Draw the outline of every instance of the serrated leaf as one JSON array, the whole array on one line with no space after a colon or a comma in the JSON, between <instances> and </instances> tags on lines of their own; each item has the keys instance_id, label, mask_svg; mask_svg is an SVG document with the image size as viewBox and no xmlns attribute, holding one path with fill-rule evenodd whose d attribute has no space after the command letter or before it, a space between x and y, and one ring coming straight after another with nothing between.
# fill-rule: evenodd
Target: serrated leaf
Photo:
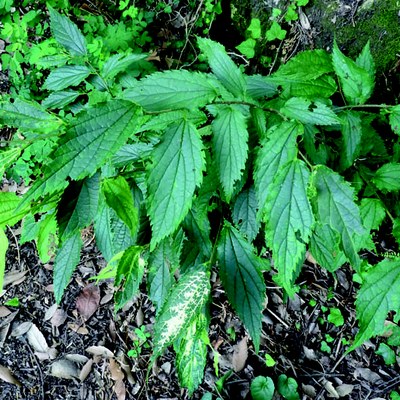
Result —
<instances>
[{"instance_id":1,"label":"serrated leaf","mask_svg":"<svg viewBox=\"0 0 400 400\"><path fill-rule=\"evenodd\" d=\"M198 267L191 270L186 273L171 290L168 297L164 303L154 326L153 353L153 359L159 356L165 348L173 343L192 323L208 299L210 292L210 285L208 273L202 268Z\"/></svg>"},{"instance_id":2,"label":"serrated leaf","mask_svg":"<svg viewBox=\"0 0 400 400\"><path fill-rule=\"evenodd\" d=\"M262 214L268 193L274 177L284 164L296 157L297 151L296 142L297 136L302 133L302 126L294 122L284 122L269 129L266 137L262 139L261 146L257 154L254 173L254 179L260 214Z\"/></svg>"},{"instance_id":3,"label":"serrated leaf","mask_svg":"<svg viewBox=\"0 0 400 400\"><path fill-rule=\"evenodd\" d=\"M400 307L400 297L398 289L400 284L400 258L384 259L372 269L368 270L364 277L361 287L357 295L356 305L357 317L360 327L353 344L349 350L350 351L361 345L365 341L374 336L381 334L385 329L385 321L390 311L398 311Z\"/></svg>"},{"instance_id":4,"label":"serrated leaf","mask_svg":"<svg viewBox=\"0 0 400 400\"><path fill-rule=\"evenodd\" d=\"M11 149L5 150L0 152L0 177L3 177L5 171L19 156L21 152L21 148L9 148Z\"/></svg>"},{"instance_id":5,"label":"serrated leaf","mask_svg":"<svg viewBox=\"0 0 400 400\"><path fill-rule=\"evenodd\" d=\"M87 53L85 38L84 37L75 24L66 17L60 14L55 10L52 7L48 6L49 11L50 15L50 27L53 35L57 42L67 49L72 55L81 56L85 56Z\"/></svg>"},{"instance_id":6,"label":"serrated leaf","mask_svg":"<svg viewBox=\"0 0 400 400\"><path fill-rule=\"evenodd\" d=\"M147 178L148 192L147 207L152 227L152 237L151 244L152 248L165 237L173 232L183 220L191 205L195 189L201 183L204 166L203 144L194 125L186 120L178 121L167 129L162 137L161 141L154 149L152 158L153 164L149 170Z\"/></svg>"},{"instance_id":7,"label":"serrated leaf","mask_svg":"<svg viewBox=\"0 0 400 400\"><path fill-rule=\"evenodd\" d=\"M3 286L5 270L6 260L6 254L8 247L9 244L8 239L6 235L3 230L4 229L0 229L0 293L4 292L3 291Z\"/></svg>"},{"instance_id":8,"label":"serrated leaf","mask_svg":"<svg viewBox=\"0 0 400 400\"><path fill-rule=\"evenodd\" d=\"M252 246L242 237L240 233L227 222L226 223L220 235L217 252L218 252L219 267L221 279L229 300L238 314L252 337L255 347L257 353L259 349L261 329L261 315L263 303L265 295L265 285L261 269L261 260L254 254Z\"/></svg>"},{"instance_id":9,"label":"serrated leaf","mask_svg":"<svg viewBox=\"0 0 400 400\"><path fill-rule=\"evenodd\" d=\"M280 112L290 118L295 119L305 124L324 125L331 125L340 124L340 120L336 114L328 107L324 104L318 101L312 102L304 98L294 97L289 99L281 109Z\"/></svg>"},{"instance_id":10,"label":"serrated leaf","mask_svg":"<svg viewBox=\"0 0 400 400\"><path fill-rule=\"evenodd\" d=\"M142 106L145 110L152 111L174 110L181 108L192 110L210 103L216 96L217 92L211 76L203 73L195 72L191 72L184 70L173 70L169 71L154 73L138 82L134 87L125 90L124 94L124 98L135 102Z\"/></svg>"},{"instance_id":11,"label":"serrated leaf","mask_svg":"<svg viewBox=\"0 0 400 400\"><path fill-rule=\"evenodd\" d=\"M148 157L153 149L154 145L150 144L138 142L139 143L127 144L123 146L118 151L113 157L112 160L113 166L120 167L128 165L140 160L143 158Z\"/></svg>"},{"instance_id":12,"label":"serrated leaf","mask_svg":"<svg viewBox=\"0 0 400 400\"><path fill-rule=\"evenodd\" d=\"M314 173L313 182L316 192L316 216L321 223L327 224L341 235L341 245L344 252L354 268L359 269L360 260L357 253L363 245L359 240L365 236L366 231L362 224L359 208L354 201L354 191L348 183L339 175L328 168L323 166L319 166Z\"/></svg>"},{"instance_id":13,"label":"serrated leaf","mask_svg":"<svg viewBox=\"0 0 400 400\"><path fill-rule=\"evenodd\" d=\"M135 296L138 290L144 274L145 261L142 257L143 247L139 246L131 246L125 250L120 260L119 260L115 278L115 286L121 286L115 295L115 310L117 311L122 308L125 304Z\"/></svg>"},{"instance_id":14,"label":"serrated leaf","mask_svg":"<svg viewBox=\"0 0 400 400\"><path fill-rule=\"evenodd\" d=\"M264 220L266 223L266 239L267 243L271 249L275 266L278 271L277 280L289 294L293 294L293 284L297 274L297 267L299 263L305 256L306 247L314 220L310 204L307 197L307 189L310 173L304 162L296 159L288 163L279 171L272 184L266 200L264 211Z\"/></svg>"},{"instance_id":15,"label":"serrated leaf","mask_svg":"<svg viewBox=\"0 0 400 400\"><path fill-rule=\"evenodd\" d=\"M247 238L249 242L252 242L258 234L260 227L260 222L257 218L258 208L258 204L254 187L252 187L240 193L235 202L233 209L232 218L235 224L238 228L241 233Z\"/></svg>"},{"instance_id":16,"label":"serrated leaf","mask_svg":"<svg viewBox=\"0 0 400 400\"><path fill-rule=\"evenodd\" d=\"M69 129L58 148L52 156L52 160L45 169L44 178L33 185L24 198L24 204L41 196L64 188L67 184L65 180L68 176L75 180L79 180L94 173L100 166L118 150L132 133L140 122L137 107L131 103L121 100L114 100L101 104L80 113Z\"/></svg>"},{"instance_id":17,"label":"serrated leaf","mask_svg":"<svg viewBox=\"0 0 400 400\"><path fill-rule=\"evenodd\" d=\"M212 121L213 139L213 145L219 177L228 202L233 194L235 182L240 179L248 156L248 133L246 123L246 118L240 110L240 109L234 106L222 106L217 108L217 117Z\"/></svg>"},{"instance_id":18,"label":"serrated leaf","mask_svg":"<svg viewBox=\"0 0 400 400\"><path fill-rule=\"evenodd\" d=\"M21 245L27 242L37 239L38 229L39 229L39 225L36 221L34 215L30 214L29 214L24 217L22 224L22 227L20 239L19 241L20 245Z\"/></svg>"},{"instance_id":19,"label":"serrated leaf","mask_svg":"<svg viewBox=\"0 0 400 400\"><path fill-rule=\"evenodd\" d=\"M51 90L55 91L55 90L59 91L68 87L73 86L77 86L85 79L90 75L91 71L88 67L79 65L69 65L67 66L60 67L50 72L43 85L43 89Z\"/></svg>"},{"instance_id":20,"label":"serrated leaf","mask_svg":"<svg viewBox=\"0 0 400 400\"><path fill-rule=\"evenodd\" d=\"M29 207L23 207L17 210L19 204L21 200L16 194L12 192L0 192L0 228L7 226L5 225L13 226L23 218L29 211Z\"/></svg>"},{"instance_id":21,"label":"serrated leaf","mask_svg":"<svg viewBox=\"0 0 400 400\"><path fill-rule=\"evenodd\" d=\"M400 105L396 105L398 106L395 106L390 109L389 120L390 125L394 133L400 135Z\"/></svg>"},{"instance_id":22,"label":"serrated leaf","mask_svg":"<svg viewBox=\"0 0 400 400\"><path fill-rule=\"evenodd\" d=\"M344 55L340 50L335 41L333 49L332 57L334 69L339 79L345 97L348 102L355 105L364 104L370 97L373 91L374 85L374 79L365 69L360 67L352 60Z\"/></svg>"},{"instance_id":23,"label":"serrated leaf","mask_svg":"<svg viewBox=\"0 0 400 400\"><path fill-rule=\"evenodd\" d=\"M137 54L129 54L125 56L120 54L116 54L108 58L104 64L102 68L102 72L101 76L107 79L112 79L119 73L128 69L131 65L144 60L148 57L148 54L139 53Z\"/></svg>"},{"instance_id":24,"label":"serrated leaf","mask_svg":"<svg viewBox=\"0 0 400 400\"><path fill-rule=\"evenodd\" d=\"M362 136L362 127L361 118L360 114L352 111L347 111L340 114L340 118L342 122L342 126L343 148L341 154L340 163L342 170L344 170L350 167L358 156L360 152L360 148Z\"/></svg>"},{"instance_id":25,"label":"serrated leaf","mask_svg":"<svg viewBox=\"0 0 400 400\"><path fill-rule=\"evenodd\" d=\"M379 190L390 191L396 191L400 190L400 163L388 163L385 164L377 170L372 180L373 182Z\"/></svg>"},{"instance_id":26,"label":"serrated leaf","mask_svg":"<svg viewBox=\"0 0 400 400\"><path fill-rule=\"evenodd\" d=\"M62 296L71 278L74 271L80 260L80 252L83 245L80 232L78 229L75 233L62 243L56 255L54 263L53 274L54 294L57 304L61 303Z\"/></svg>"},{"instance_id":27,"label":"serrated leaf","mask_svg":"<svg viewBox=\"0 0 400 400\"><path fill-rule=\"evenodd\" d=\"M247 94L251 97L255 99L266 97L273 97L277 92L277 84L271 81L266 77L259 75L253 75L251 76L246 76L247 90Z\"/></svg>"},{"instance_id":28,"label":"serrated leaf","mask_svg":"<svg viewBox=\"0 0 400 400\"><path fill-rule=\"evenodd\" d=\"M373 82L375 75L375 65L370 49L370 41L368 41L366 45L364 47L362 51L355 61L356 64L368 72Z\"/></svg>"},{"instance_id":29,"label":"serrated leaf","mask_svg":"<svg viewBox=\"0 0 400 400\"><path fill-rule=\"evenodd\" d=\"M234 95L239 97L243 97L246 91L246 81L241 71L227 54L225 48L220 44L209 39L198 37L198 43L199 47L206 57L213 73L224 86L229 91Z\"/></svg>"},{"instance_id":30,"label":"serrated leaf","mask_svg":"<svg viewBox=\"0 0 400 400\"><path fill-rule=\"evenodd\" d=\"M24 132L35 132L44 133L53 132L59 128L62 122L55 116L46 112L46 110L38 104L33 102L18 98L15 98L13 102L4 102L0 104L0 122L5 125L15 127Z\"/></svg>"},{"instance_id":31,"label":"serrated leaf","mask_svg":"<svg viewBox=\"0 0 400 400\"><path fill-rule=\"evenodd\" d=\"M333 273L335 271L345 263L347 259L340 247L341 240L338 232L326 224L317 223L314 228L314 232L311 236L310 243L310 252L320 266Z\"/></svg>"},{"instance_id":32,"label":"serrated leaf","mask_svg":"<svg viewBox=\"0 0 400 400\"><path fill-rule=\"evenodd\" d=\"M52 93L47 97L47 98L42 101L42 106L48 109L62 109L62 108L76 100L76 99L81 93L73 91L60 91Z\"/></svg>"},{"instance_id":33,"label":"serrated leaf","mask_svg":"<svg viewBox=\"0 0 400 400\"><path fill-rule=\"evenodd\" d=\"M313 80L295 81L291 82L290 80L285 82L283 81L279 84L285 89L282 95L286 98L295 97L302 97L311 100L316 100L322 98L328 98L332 96L337 90L337 86L335 80L329 75L324 75Z\"/></svg>"},{"instance_id":34,"label":"serrated leaf","mask_svg":"<svg viewBox=\"0 0 400 400\"><path fill-rule=\"evenodd\" d=\"M40 259L44 263L49 262L51 258L55 253L57 246L58 242L57 229L57 223L56 218L54 213L45 215L41 220L38 232L37 244L37 248Z\"/></svg>"},{"instance_id":35,"label":"serrated leaf","mask_svg":"<svg viewBox=\"0 0 400 400\"><path fill-rule=\"evenodd\" d=\"M373 229L379 229L382 222L386 215L386 211L384 205L380 199L367 198L363 198L361 202L360 208L360 212L363 224L365 228L369 231Z\"/></svg>"}]
</instances>

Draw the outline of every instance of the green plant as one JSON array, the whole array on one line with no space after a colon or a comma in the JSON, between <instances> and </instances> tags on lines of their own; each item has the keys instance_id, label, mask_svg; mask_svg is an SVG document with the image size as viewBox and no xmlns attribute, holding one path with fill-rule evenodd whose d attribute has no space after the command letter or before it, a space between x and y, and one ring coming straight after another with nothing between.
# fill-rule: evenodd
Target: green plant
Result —
<instances>
[{"instance_id":1,"label":"green plant","mask_svg":"<svg viewBox=\"0 0 400 400\"><path fill-rule=\"evenodd\" d=\"M288 377L284 374L282 374L278 377L277 390L280 393L284 399L289 400L299 400L300 398L299 394L298 393L298 385L295 379L290 377Z\"/></svg>"},{"instance_id":2,"label":"green plant","mask_svg":"<svg viewBox=\"0 0 400 400\"><path fill-rule=\"evenodd\" d=\"M351 349L383 331L388 312L399 308L400 259L385 259L373 267L360 257L361 248L375 249L369 233L384 222L392 227L393 238L399 242L400 212L398 198L400 165L398 152L391 152L392 141L398 144L400 106L366 104L374 89L374 64L367 44L356 61L349 59L334 44L332 55L322 50L307 51L299 54L269 77L247 75L229 58L223 46L208 39L198 38L198 45L212 69L210 73L182 70L150 72L143 53L114 54L104 58L88 48L86 38L69 19L50 8L50 27L56 40L65 50L68 62L50 71L43 88L50 94L40 103L17 96L3 100L0 106L0 122L17 129L17 136L0 155L5 167L11 169L24 155L28 143L48 143L51 149L39 162L40 167L32 173L33 186L20 199L15 193L0 192L0 227L11 226L23 220L21 241L35 240L41 258L45 263L54 256L54 293L58 304L79 260L82 246L81 230L93 223L97 246L109 264L97 277L113 278L116 287L115 306L118 311L136 294L146 271L148 292L157 312L153 338L152 363L172 344L177 355L176 364L180 382L191 395L202 381L209 342L208 336L211 268L217 269L229 300L246 327L258 353L260 342L263 304L266 290L263 274L272 267L260 254L265 244L271 250L275 271L274 279L291 297L298 289L296 282L308 249L320 265L333 273L347 261L362 279L357 301L357 312L360 328ZM296 381L281 375L277 390L288 399L298 398ZM0 253L5 254L9 242L1 230ZM5 271L2 257L1 274Z\"/></svg>"},{"instance_id":3,"label":"green plant","mask_svg":"<svg viewBox=\"0 0 400 400\"><path fill-rule=\"evenodd\" d=\"M5 302L4 301L4 305L14 307L19 307L20 304L19 299L18 297L13 297L15 298L10 299Z\"/></svg>"},{"instance_id":4,"label":"green plant","mask_svg":"<svg viewBox=\"0 0 400 400\"><path fill-rule=\"evenodd\" d=\"M267 377L259 376L254 379L251 383L250 389L253 400L272 400L275 389L275 386L271 378Z\"/></svg>"},{"instance_id":5,"label":"green plant","mask_svg":"<svg viewBox=\"0 0 400 400\"><path fill-rule=\"evenodd\" d=\"M143 347L145 349L149 349L151 348L151 344L149 342L150 337L151 339L151 334L148 332L146 332L146 327L144 326L139 327L141 328L135 328L134 332L136 337L133 341L132 344L133 348L128 351L127 355L130 357L137 358L141 355Z\"/></svg>"}]
</instances>

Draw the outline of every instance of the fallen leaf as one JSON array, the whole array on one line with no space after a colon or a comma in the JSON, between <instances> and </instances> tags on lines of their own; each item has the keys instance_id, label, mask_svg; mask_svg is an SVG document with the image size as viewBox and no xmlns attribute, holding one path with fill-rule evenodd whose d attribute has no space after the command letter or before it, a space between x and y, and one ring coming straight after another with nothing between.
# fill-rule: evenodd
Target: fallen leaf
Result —
<instances>
[{"instance_id":1,"label":"fallen leaf","mask_svg":"<svg viewBox=\"0 0 400 400\"><path fill-rule=\"evenodd\" d=\"M90 373L91 372L94 361L91 359L89 359L82 368L80 373L79 375L79 379L82 383L85 380Z\"/></svg>"},{"instance_id":2,"label":"fallen leaf","mask_svg":"<svg viewBox=\"0 0 400 400\"><path fill-rule=\"evenodd\" d=\"M336 390L340 397L344 397L348 395L353 391L354 387L354 385L348 384L340 384L336 389Z\"/></svg>"},{"instance_id":3,"label":"fallen leaf","mask_svg":"<svg viewBox=\"0 0 400 400\"><path fill-rule=\"evenodd\" d=\"M0 365L0 379L4 381L5 382L19 386L22 386L20 382L14 377L9 369L5 367Z\"/></svg>"},{"instance_id":4,"label":"fallen leaf","mask_svg":"<svg viewBox=\"0 0 400 400\"><path fill-rule=\"evenodd\" d=\"M116 382L114 386L114 391L117 398L117 400L125 400L126 398L126 390L124 382L121 380L120 380Z\"/></svg>"},{"instance_id":5,"label":"fallen leaf","mask_svg":"<svg viewBox=\"0 0 400 400\"><path fill-rule=\"evenodd\" d=\"M32 325L28 332L27 333L27 338L29 343L34 349L36 351L40 353L45 353L48 351L49 347L47 344L46 340L42 333L40 331L35 324L32 324Z\"/></svg>"},{"instance_id":6,"label":"fallen leaf","mask_svg":"<svg viewBox=\"0 0 400 400\"><path fill-rule=\"evenodd\" d=\"M77 363L85 363L89 360L88 357L85 356L80 354L68 354L64 357L68 360Z\"/></svg>"},{"instance_id":7,"label":"fallen leaf","mask_svg":"<svg viewBox=\"0 0 400 400\"><path fill-rule=\"evenodd\" d=\"M88 320L97 310L100 302L100 291L98 287L93 285L88 285L83 289L76 302L76 307L78 311L84 319L84 320Z\"/></svg>"},{"instance_id":8,"label":"fallen leaf","mask_svg":"<svg viewBox=\"0 0 400 400\"><path fill-rule=\"evenodd\" d=\"M68 360L64 359L54 362L51 366L51 374L52 376L64 379L70 379L77 378L79 375L78 369L74 363Z\"/></svg>"},{"instance_id":9,"label":"fallen leaf","mask_svg":"<svg viewBox=\"0 0 400 400\"><path fill-rule=\"evenodd\" d=\"M11 271L13 272L6 273L4 277L3 286L4 288L10 284L16 285L22 282L26 279L25 276L26 275L28 271Z\"/></svg>"},{"instance_id":10,"label":"fallen leaf","mask_svg":"<svg viewBox=\"0 0 400 400\"><path fill-rule=\"evenodd\" d=\"M18 325L14 328L13 329L11 333L11 336L16 337L22 336L30 330L33 324L31 323L33 322L24 322Z\"/></svg>"},{"instance_id":11,"label":"fallen leaf","mask_svg":"<svg viewBox=\"0 0 400 400\"><path fill-rule=\"evenodd\" d=\"M12 311L6 307L4 306L0 306L0 318L3 318L11 314Z\"/></svg>"},{"instance_id":12,"label":"fallen leaf","mask_svg":"<svg viewBox=\"0 0 400 400\"><path fill-rule=\"evenodd\" d=\"M44 315L44 320L47 321L51 319L57 310L58 309L58 305L56 303L54 304L46 310L45 317Z\"/></svg>"},{"instance_id":13,"label":"fallen leaf","mask_svg":"<svg viewBox=\"0 0 400 400\"><path fill-rule=\"evenodd\" d=\"M88 335L89 333L88 329L87 328L82 326L78 324L72 323L68 323L68 328L69 328L75 332L82 335Z\"/></svg>"},{"instance_id":14,"label":"fallen leaf","mask_svg":"<svg viewBox=\"0 0 400 400\"><path fill-rule=\"evenodd\" d=\"M232 365L235 372L238 372L242 370L245 366L247 360L248 354L247 337L245 336L235 345L233 346L234 350L232 358Z\"/></svg>"},{"instance_id":15,"label":"fallen leaf","mask_svg":"<svg viewBox=\"0 0 400 400\"><path fill-rule=\"evenodd\" d=\"M109 369L111 374L111 378L115 381L123 380L124 378L124 374L121 369L121 368L117 362L112 358L111 358L109 362Z\"/></svg>"},{"instance_id":16,"label":"fallen leaf","mask_svg":"<svg viewBox=\"0 0 400 400\"><path fill-rule=\"evenodd\" d=\"M60 309L57 309L52 317L50 321L53 327L58 327L62 325L63 325L67 318L67 315L64 310Z\"/></svg>"},{"instance_id":17,"label":"fallen leaf","mask_svg":"<svg viewBox=\"0 0 400 400\"><path fill-rule=\"evenodd\" d=\"M330 397L337 398L335 399L339 398L339 396L333 385L330 381L326 380L324 383L324 387L327 391L328 392L328 396Z\"/></svg>"},{"instance_id":18,"label":"fallen leaf","mask_svg":"<svg viewBox=\"0 0 400 400\"><path fill-rule=\"evenodd\" d=\"M103 346L91 346L86 349L86 351L89 353L94 355L101 356L107 358L113 358L114 356L114 354L107 348Z\"/></svg>"},{"instance_id":19,"label":"fallen leaf","mask_svg":"<svg viewBox=\"0 0 400 400\"><path fill-rule=\"evenodd\" d=\"M356 368L354 374L355 378L357 378L360 376L365 380L370 381L368 382L374 383L380 380L381 380L381 378L378 374L367 368Z\"/></svg>"},{"instance_id":20,"label":"fallen leaf","mask_svg":"<svg viewBox=\"0 0 400 400\"><path fill-rule=\"evenodd\" d=\"M310 397L313 398L315 398L317 394L316 390L312 385L308 385L302 384L302 388L305 394Z\"/></svg>"}]
</instances>

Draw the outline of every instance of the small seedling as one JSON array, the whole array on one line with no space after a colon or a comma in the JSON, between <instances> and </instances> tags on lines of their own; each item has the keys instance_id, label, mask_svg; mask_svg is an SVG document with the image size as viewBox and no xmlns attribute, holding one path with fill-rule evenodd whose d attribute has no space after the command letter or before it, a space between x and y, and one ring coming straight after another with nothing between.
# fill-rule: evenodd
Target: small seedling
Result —
<instances>
[{"instance_id":1,"label":"small seedling","mask_svg":"<svg viewBox=\"0 0 400 400\"><path fill-rule=\"evenodd\" d=\"M335 325L337 327L343 326L344 322L344 319L340 310L341 309L335 308L331 308L329 312L328 319L328 321Z\"/></svg>"},{"instance_id":2,"label":"small seedling","mask_svg":"<svg viewBox=\"0 0 400 400\"><path fill-rule=\"evenodd\" d=\"M19 299L20 298L15 297L5 302L4 305L14 307L19 307L20 304Z\"/></svg>"},{"instance_id":3,"label":"small seedling","mask_svg":"<svg viewBox=\"0 0 400 400\"><path fill-rule=\"evenodd\" d=\"M271 355L267 354L265 354L265 362L267 367L273 367L276 363L276 362L272 357Z\"/></svg>"},{"instance_id":4,"label":"small seedling","mask_svg":"<svg viewBox=\"0 0 400 400\"><path fill-rule=\"evenodd\" d=\"M150 339L151 335L149 332L146 332L146 328L143 324L140 328L136 328L134 331L137 337L138 338L133 340L133 348L127 352L128 356L133 358L137 358L139 357L141 353L143 348L148 350L151 346L149 342L149 337Z\"/></svg>"}]
</instances>

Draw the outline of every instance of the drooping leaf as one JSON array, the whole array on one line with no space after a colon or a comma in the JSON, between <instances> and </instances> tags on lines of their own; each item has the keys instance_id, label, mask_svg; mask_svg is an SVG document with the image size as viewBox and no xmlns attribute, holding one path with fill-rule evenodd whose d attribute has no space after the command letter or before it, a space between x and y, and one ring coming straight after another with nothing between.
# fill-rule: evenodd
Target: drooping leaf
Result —
<instances>
[{"instance_id":1,"label":"drooping leaf","mask_svg":"<svg viewBox=\"0 0 400 400\"><path fill-rule=\"evenodd\" d=\"M135 296L138 290L144 274L145 261L142 256L143 247L139 246L131 246L125 250L120 260L119 260L115 278L115 285L120 286L119 290L115 293L115 310L117 311L122 308L125 304Z\"/></svg>"},{"instance_id":2,"label":"drooping leaf","mask_svg":"<svg viewBox=\"0 0 400 400\"><path fill-rule=\"evenodd\" d=\"M312 102L304 98L297 97L293 97L288 100L280 111L285 115L290 118L295 119L301 122L306 124L323 125L331 125L340 124L340 120L336 114L328 107L324 104L318 101Z\"/></svg>"},{"instance_id":3,"label":"drooping leaf","mask_svg":"<svg viewBox=\"0 0 400 400\"><path fill-rule=\"evenodd\" d=\"M385 164L377 170L372 180L378 189L388 191L396 191L400 190L400 163L389 163Z\"/></svg>"},{"instance_id":4,"label":"drooping leaf","mask_svg":"<svg viewBox=\"0 0 400 400\"><path fill-rule=\"evenodd\" d=\"M24 198L24 204L45 194L60 190L66 186L65 178L69 176L76 181L91 175L103 164L106 159L111 157L123 144L132 133L140 122L137 107L131 103L121 100L114 100L91 108L81 113L69 129L61 144L52 156L52 160L45 169L44 178L33 185Z\"/></svg>"},{"instance_id":5,"label":"drooping leaf","mask_svg":"<svg viewBox=\"0 0 400 400\"><path fill-rule=\"evenodd\" d=\"M0 228L2 228L6 225L13 226L18 222L29 212L29 208L27 206L17 210L17 208L21 200L15 193L11 192L0 192Z\"/></svg>"},{"instance_id":6,"label":"drooping leaf","mask_svg":"<svg viewBox=\"0 0 400 400\"><path fill-rule=\"evenodd\" d=\"M60 303L64 292L80 259L80 252L83 244L80 231L78 229L75 233L62 243L61 246L56 255L54 264L53 273L54 294L56 302Z\"/></svg>"},{"instance_id":7,"label":"drooping leaf","mask_svg":"<svg viewBox=\"0 0 400 400\"><path fill-rule=\"evenodd\" d=\"M396 105L398 106L395 106L390 109L389 120L390 125L394 133L400 135L400 105Z\"/></svg>"},{"instance_id":8,"label":"drooping leaf","mask_svg":"<svg viewBox=\"0 0 400 400\"><path fill-rule=\"evenodd\" d=\"M162 239L173 232L183 220L191 205L195 189L201 182L204 165L203 145L196 129L192 123L182 120L170 126L165 132L160 143L154 148L152 160L154 164L149 171L147 178L148 192L147 207L152 227L152 238L151 243L152 249Z\"/></svg>"},{"instance_id":9,"label":"drooping leaf","mask_svg":"<svg viewBox=\"0 0 400 400\"><path fill-rule=\"evenodd\" d=\"M216 97L217 93L215 85L211 76L197 72L191 72L184 70L172 70L166 72L154 73L138 82L134 87L125 90L124 97L141 105L145 110L152 111L175 110L180 108L192 110L205 105L210 102Z\"/></svg>"},{"instance_id":10,"label":"drooping leaf","mask_svg":"<svg viewBox=\"0 0 400 400\"><path fill-rule=\"evenodd\" d=\"M238 228L241 233L247 238L249 242L253 241L257 235L260 228L260 222L257 218L258 204L254 187L252 187L242 192L237 198L234 205L232 216L233 221Z\"/></svg>"},{"instance_id":11,"label":"drooping leaf","mask_svg":"<svg viewBox=\"0 0 400 400\"><path fill-rule=\"evenodd\" d=\"M309 171L305 163L299 160L295 159L284 166L275 178L268 193L264 210L264 220L266 223L266 239L267 243L271 249L275 266L278 271L277 282L279 282L289 294L293 294L293 284L297 274L297 267L299 263L305 256L306 247L314 220L311 208L307 195L307 188L310 175Z\"/></svg>"},{"instance_id":12,"label":"drooping leaf","mask_svg":"<svg viewBox=\"0 0 400 400\"><path fill-rule=\"evenodd\" d=\"M38 232L37 245L37 249L39 254L40 260L44 263L49 262L51 258L55 253L57 246L58 242L57 229L57 223L55 213L48 213L42 217L39 228Z\"/></svg>"},{"instance_id":13,"label":"drooping leaf","mask_svg":"<svg viewBox=\"0 0 400 400\"><path fill-rule=\"evenodd\" d=\"M159 356L165 348L173 343L191 324L196 318L198 314L208 299L210 291L210 285L208 273L200 266L188 271L171 290L168 297L165 301L159 314L154 327L153 352L153 359Z\"/></svg>"},{"instance_id":14,"label":"drooping leaf","mask_svg":"<svg viewBox=\"0 0 400 400\"><path fill-rule=\"evenodd\" d=\"M261 142L261 147L258 152L255 165L254 176L255 185L260 214L263 212L266 198L273 180L279 170L289 161L294 159L297 153L296 142L297 136L301 134L303 130L302 126L294 122L284 122L268 130L267 135Z\"/></svg>"},{"instance_id":15,"label":"drooping leaf","mask_svg":"<svg viewBox=\"0 0 400 400\"><path fill-rule=\"evenodd\" d=\"M144 60L149 56L143 53L129 54L125 56L120 54L116 54L110 57L104 64L102 68L102 72L101 74L104 78L108 79L112 79L119 73L128 69L131 65Z\"/></svg>"},{"instance_id":16,"label":"drooping leaf","mask_svg":"<svg viewBox=\"0 0 400 400\"><path fill-rule=\"evenodd\" d=\"M332 58L335 72L339 78L344 95L348 102L355 105L364 104L370 97L373 91L374 85L374 79L367 70L359 66L352 60L344 55L340 50L335 41L333 49Z\"/></svg>"},{"instance_id":17,"label":"drooping leaf","mask_svg":"<svg viewBox=\"0 0 400 400\"><path fill-rule=\"evenodd\" d=\"M340 114L340 118L342 122L342 128L343 146L340 160L341 168L344 170L350 167L358 156L360 151L360 147L362 136L362 127L361 118L360 114L352 111L347 111Z\"/></svg>"},{"instance_id":18,"label":"drooping leaf","mask_svg":"<svg viewBox=\"0 0 400 400\"><path fill-rule=\"evenodd\" d=\"M217 108L217 117L212 121L213 137L213 147L215 154L219 177L227 199L229 201L233 193L235 183L241 176L246 162L248 150L248 134L245 117L238 107L232 106L222 106Z\"/></svg>"},{"instance_id":19,"label":"drooping leaf","mask_svg":"<svg viewBox=\"0 0 400 400\"><path fill-rule=\"evenodd\" d=\"M254 99L266 97L266 98L273 97L277 92L277 86L274 82L270 82L266 77L259 75L254 75L250 76L246 76L247 88L247 94Z\"/></svg>"},{"instance_id":20,"label":"drooping leaf","mask_svg":"<svg viewBox=\"0 0 400 400\"><path fill-rule=\"evenodd\" d=\"M57 42L66 48L72 55L81 56L85 56L87 53L85 38L84 37L75 24L66 17L60 14L55 10L52 7L48 6L49 11L50 15L50 26L52 33L53 37L57 40Z\"/></svg>"},{"instance_id":21,"label":"drooping leaf","mask_svg":"<svg viewBox=\"0 0 400 400\"><path fill-rule=\"evenodd\" d=\"M366 45L364 47L362 51L355 61L356 64L368 72L373 82L375 75L375 63L371 54L370 47L370 41L368 41Z\"/></svg>"},{"instance_id":22,"label":"drooping leaf","mask_svg":"<svg viewBox=\"0 0 400 400\"><path fill-rule=\"evenodd\" d=\"M360 329L356 336L353 344L349 350L352 350L359 346L366 340L374 336L381 334L385 329L385 321L389 312L394 311L398 312L400 308L400 297L398 289L400 284L400 258L391 258L382 261L365 274L362 284L357 296L356 304L357 318L359 321Z\"/></svg>"},{"instance_id":23,"label":"drooping leaf","mask_svg":"<svg viewBox=\"0 0 400 400\"><path fill-rule=\"evenodd\" d=\"M81 93L74 91L68 90L70 91L59 91L51 93L47 98L42 101L42 106L48 109L62 109L62 108L76 100L76 99Z\"/></svg>"},{"instance_id":24,"label":"drooping leaf","mask_svg":"<svg viewBox=\"0 0 400 400\"><path fill-rule=\"evenodd\" d=\"M270 377L259 376L254 378L251 384L250 389L253 400L272 400L275 390L275 385Z\"/></svg>"},{"instance_id":25,"label":"drooping leaf","mask_svg":"<svg viewBox=\"0 0 400 400\"><path fill-rule=\"evenodd\" d=\"M384 205L380 199L368 198L363 198L361 202L360 209L361 216L364 227L369 231L373 229L379 229L382 222L386 215L386 211Z\"/></svg>"},{"instance_id":26,"label":"drooping leaf","mask_svg":"<svg viewBox=\"0 0 400 400\"><path fill-rule=\"evenodd\" d=\"M316 191L316 215L318 220L323 224L327 224L341 235L341 245L346 256L350 261L353 267L358 269L360 262L359 257L357 253L364 244L359 240L367 234L362 224L359 208L354 201L354 191L350 186L341 176L324 166L320 166L315 169L313 180L313 185Z\"/></svg>"},{"instance_id":27,"label":"drooping leaf","mask_svg":"<svg viewBox=\"0 0 400 400\"><path fill-rule=\"evenodd\" d=\"M3 290L3 286L5 270L6 260L6 254L8 247L9 242L7 237L3 230L4 229L0 229L0 292L4 291Z\"/></svg>"},{"instance_id":28,"label":"drooping leaf","mask_svg":"<svg viewBox=\"0 0 400 400\"><path fill-rule=\"evenodd\" d=\"M198 37L198 44L200 49L205 55L213 73L225 87L228 90L234 95L238 97L243 97L246 91L246 81L241 71L227 54L225 48L220 44L209 39Z\"/></svg>"},{"instance_id":29,"label":"drooping leaf","mask_svg":"<svg viewBox=\"0 0 400 400\"><path fill-rule=\"evenodd\" d=\"M43 85L43 89L51 90L56 91L60 91L68 87L73 86L77 86L85 79L90 75L91 71L88 67L84 66L76 65L66 65L58 68L50 72Z\"/></svg>"},{"instance_id":30,"label":"drooping leaf","mask_svg":"<svg viewBox=\"0 0 400 400\"><path fill-rule=\"evenodd\" d=\"M261 319L262 305L264 300L265 292L265 285L261 271L262 265L261 261L254 253L252 246L242 237L240 233L227 222L226 223L220 235L218 246L218 256L221 279L229 300L238 314L252 337L257 353L260 345Z\"/></svg>"}]
</instances>

